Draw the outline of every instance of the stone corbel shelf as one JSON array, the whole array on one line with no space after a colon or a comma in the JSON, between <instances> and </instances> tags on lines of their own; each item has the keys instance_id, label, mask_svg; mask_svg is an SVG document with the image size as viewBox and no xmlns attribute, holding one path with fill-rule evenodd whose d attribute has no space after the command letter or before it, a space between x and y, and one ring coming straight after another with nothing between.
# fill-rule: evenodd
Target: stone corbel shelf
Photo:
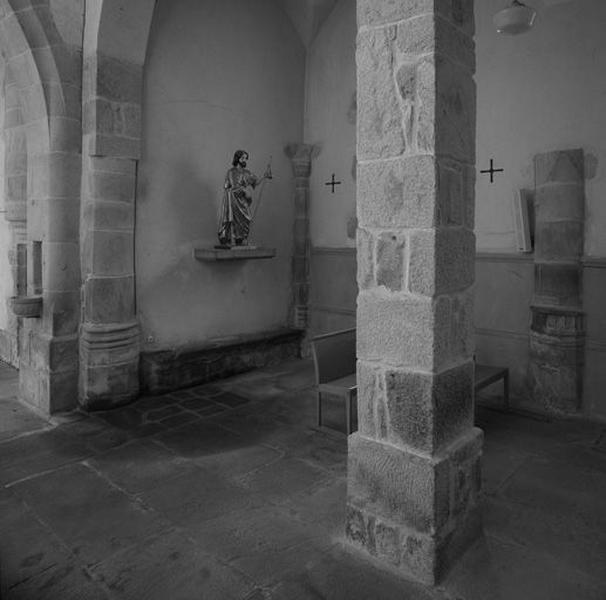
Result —
<instances>
[{"instance_id":1,"label":"stone corbel shelf","mask_svg":"<svg viewBox=\"0 0 606 600\"><path fill-rule=\"evenodd\" d=\"M211 247L200 247L194 248L193 253L195 259L200 261L215 262L243 260L258 259L268 259L276 256L276 248L250 247L234 249L219 249Z\"/></svg>"}]
</instances>

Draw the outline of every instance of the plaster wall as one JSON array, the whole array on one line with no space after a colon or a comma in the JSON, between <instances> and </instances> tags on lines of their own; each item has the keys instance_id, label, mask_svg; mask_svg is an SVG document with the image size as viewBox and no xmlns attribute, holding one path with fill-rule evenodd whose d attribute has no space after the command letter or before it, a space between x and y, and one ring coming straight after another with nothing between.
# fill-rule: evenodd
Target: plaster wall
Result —
<instances>
[{"instance_id":1,"label":"plaster wall","mask_svg":"<svg viewBox=\"0 0 606 600\"><path fill-rule=\"evenodd\" d=\"M356 78L355 55L356 25L356 0L340 0L325 21L311 45L308 52L305 124L305 141L318 146L317 155L313 161L310 183L311 208L310 213L310 226L312 245L320 247L355 247L356 190L355 185L356 121ZM335 180L343 182L335 188L335 194L326 184L335 173Z\"/></svg>"},{"instance_id":2,"label":"plaster wall","mask_svg":"<svg viewBox=\"0 0 606 600\"><path fill-rule=\"evenodd\" d=\"M5 65L4 61L0 60L0 197L2 198L0 202L0 218L0 330L6 330L8 325L8 308L7 303L8 299L12 294L13 284L8 255L10 249L11 239L10 227L8 221L4 218L5 214L4 181L5 153L4 134L3 136L4 124L5 106L4 87Z\"/></svg>"},{"instance_id":3,"label":"plaster wall","mask_svg":"<svg viewBox=\"0 0 606 600\"><path fill-rule=\"evenodd\" d=\"M305 62L304 48L284 10L272 0L159 0L154 16L147 55L143 109L143 152L138 174L136 236L137 310L141 320L144 349L197 346L218 339L286 327L291 293L291 269L293 216L293 182L291 165L283 150L287 143L302 141ZM242 147L250 152L249 169L261 176L271 155L274 180L266 183L249 243L277 248L276 259L237 261L228 264L198 262L191 257L194 245L212 246L217 243L217 220L226 169L230 167L234 151Z\"/></svg>"},{"instance_id":4,"label":"plaster wall","mask_svg":"<svg viewBox=\"0 0 606 600\"><path fill-rule=\"evenodd\" d=\"M478 249L490 251L516 251L510 198L516 189L534 187L533 158L536 153L574 148L584 148L587 162L585 255L606 257L606 139L603 133L606 129L606 80L603 75L606 68L606 47L602 27L606 20L606 4L601 0L567 0L557 3L534 2L538 15L534 29L524 35L506 36L497 34L492 24L493 15L506 4L500 0L475 2L478 111L477 116L477 169L488 169L490 158L505 172L495 174L495 181L491 184L488 176L478 173L476 191L476 231Z\"/></svg>"}]
</instances>

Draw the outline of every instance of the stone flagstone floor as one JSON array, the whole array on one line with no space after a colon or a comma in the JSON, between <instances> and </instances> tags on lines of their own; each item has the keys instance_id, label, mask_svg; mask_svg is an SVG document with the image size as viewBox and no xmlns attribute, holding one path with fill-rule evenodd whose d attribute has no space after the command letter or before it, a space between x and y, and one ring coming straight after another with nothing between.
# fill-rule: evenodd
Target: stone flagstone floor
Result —
<instances>
[{"instance_id":1,"label":"stone flagstone floor","mask_svg":"<svg viewBox=\"0 0 606 600\"><path fill-rule=\"evenodd\" d=\"M5 600L137 599L154 600L310 600L314 599L357 600L605 600L606 588L606 427L578 422L546 422L479 408L476 420L486 433L483 494L485 535L438 588L430 589L408 582L351 552L342 542L346 481L346 437L314 429L313 375L310 361L294 361L213 384L158 397L143 398L129 407L106 413L65 415L45 422L17 401L16 371L0 364L0 599Z\"/></svg>"}]
</instances>

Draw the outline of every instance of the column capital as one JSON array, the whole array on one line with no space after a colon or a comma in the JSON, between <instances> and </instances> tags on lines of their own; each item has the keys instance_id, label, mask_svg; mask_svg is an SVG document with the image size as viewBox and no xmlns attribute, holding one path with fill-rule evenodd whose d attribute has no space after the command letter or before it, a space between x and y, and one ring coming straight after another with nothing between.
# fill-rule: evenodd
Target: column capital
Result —
<instances>
[{"instance_id":1,"label":"column capital","mask_svg":"<svg viewBox=\"0 0 606 600\"><path fill-rule=\"evenodd\" d=\"M295 176L308 178L311 174L312 160L317 155L319 148L315 145L300 143L294 143L286 145L284 152L290 159L293 166L293 171Z\"/></svg>"}]
</instances>

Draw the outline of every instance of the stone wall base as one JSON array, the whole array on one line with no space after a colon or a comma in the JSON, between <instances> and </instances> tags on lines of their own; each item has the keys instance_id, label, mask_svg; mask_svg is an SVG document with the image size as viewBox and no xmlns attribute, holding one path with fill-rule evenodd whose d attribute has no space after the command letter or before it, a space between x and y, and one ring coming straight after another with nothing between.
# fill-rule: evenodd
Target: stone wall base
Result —
<instances>
[{"instance_id":1,"label":"stone wall base","mask_svg":"<svg viewBox=\"0 0 606 600\"><path fill-rule=\"evenodd\" d=\"M218 341L198 348L179 350L169 350L141 353L140 385L142 393L159 394L242 373L252 369L276 364L283 360L300 356L300 345L303 331L290 329L247 336L239 336Z\"/></svg>"},{"instance_id":2,"label":"stone wall base","mask_svg":"<svg viewBox=\"0 0 606 600\"><path fill-rule=\"evenodd\" d=\"M354 434L349 437L348 494L347 501L346 536L350 543L387 563L407 576L429 585L437 584L466 550L482 533L481 513L478 499L481 482L480 458L483 433L477 429L473 429L435 457L426 456Z\"/></svg>"},{"instance_id":3,"label":"stone wall base","mask_svg":"<svg viewBox=\"0 0 606 600\"><path fill-rule=\"evenodd\" d=\"M18 369L18 343L17 336L6 330L0 329L0 360Z\"/></svg>"}]
</instances>

